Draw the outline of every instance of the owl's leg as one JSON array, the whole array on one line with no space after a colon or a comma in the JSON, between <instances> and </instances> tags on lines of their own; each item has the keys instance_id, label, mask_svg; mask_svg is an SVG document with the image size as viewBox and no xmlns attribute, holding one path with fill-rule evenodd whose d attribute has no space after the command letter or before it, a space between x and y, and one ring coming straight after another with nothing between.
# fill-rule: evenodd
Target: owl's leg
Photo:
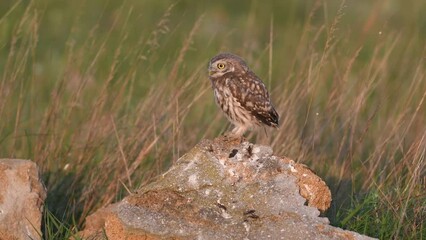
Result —
<instances>
[{"instance_id":1,"label":"owl's leg","mask_svg":"<svg viewBox=\"0 0 426 240\"><path fill-rule=\"evenodd\" d=\"M236 137L242 137L245 132L247 129L247 127L243 126L236 126L231 132L232 135Z\"/></svg>"},{"instance_id":2,"label":"owl's leg","mask_svg":"<svg viewBox=\"0 0 426 240\"><path fill-rule=\"evenodd\" d=\"M236 142L240 143L246 140L245 139L243 135L247 128L243 126L235 126L235 127L232 131L225 134L225 137L230 141L238 141Z\"/></svg>"}]
</instances>

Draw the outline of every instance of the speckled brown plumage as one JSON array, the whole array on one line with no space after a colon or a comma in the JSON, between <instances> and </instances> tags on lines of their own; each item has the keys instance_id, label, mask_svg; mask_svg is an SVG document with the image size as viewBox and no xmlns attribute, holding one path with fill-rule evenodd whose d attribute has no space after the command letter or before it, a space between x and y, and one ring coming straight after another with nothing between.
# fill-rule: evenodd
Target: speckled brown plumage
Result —
<instances>
[{"instance_id":1,"label":"speckled brown plumage","mask_svg":"<svg viewBox=\"0 0 426 240\"><path fill-rule=\"evenodd\" d=\"M247 129L257 126L265 125L273 127L278 127L279 116L271 102L269 94L264 84L248 67L244 60L238 56L228 53L221 53L212 58L209 64L209 77L211 81L214 92L216 103L220 107L227 117L236 127L232 130L232 135L242 136Z\"/></svg>"}]
</instances>

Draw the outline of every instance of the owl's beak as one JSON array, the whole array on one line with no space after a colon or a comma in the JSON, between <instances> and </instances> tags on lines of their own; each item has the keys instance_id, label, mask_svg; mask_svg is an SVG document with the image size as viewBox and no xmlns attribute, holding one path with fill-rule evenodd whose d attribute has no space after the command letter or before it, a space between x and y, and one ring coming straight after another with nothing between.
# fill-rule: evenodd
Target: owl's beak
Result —
<instances>
[{"instance_id":1,"label":"owl's beak","mask_svg":"<svg viewBox=\"0 0 426 240\"><path fill-rule=\"evenodd\" d=\"M209 76L211 76L217 72L215 68L214 70L214 68L210 66L208 70L208 71Z\"/></svg>"}]
</instances>

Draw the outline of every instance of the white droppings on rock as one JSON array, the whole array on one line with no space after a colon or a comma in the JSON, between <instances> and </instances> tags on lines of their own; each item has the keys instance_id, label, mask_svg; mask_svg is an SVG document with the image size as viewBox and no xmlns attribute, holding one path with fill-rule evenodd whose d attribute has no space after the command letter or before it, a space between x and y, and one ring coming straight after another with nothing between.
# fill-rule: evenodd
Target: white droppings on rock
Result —
<instances>
[{"instance_id":1,"label":"white droppings on rock","mask_svg":"<svg viewBox=\"0 0 426 240\"><path fill-rule=\"evenodd\" d=\"M298 172L291 163L289 166L291 172Z\"/></svg>"},{"instance_id":2,"label":"white droppings on rock","mask_svg":"<svg viewBox=\"0 0 426 240\"><path fill-rule=\"evenodd\" d=\"M256 154L260 152L261 150L262 149L258 147L254 147L252 150L252 153Z\"/></svg>"},{"instance_id":3,"label":"white droppings on rock","mask_svg":"<svg viewBox=\"0 0 426 240\"><path fill-rule=\"evenodd\" d=\"M221 216L225 219L230 219L233 217L231 215L224 210L223 209Z\"/></svg>"},{"instance_id":4,"label":"white droppings on rock","mask_svg":"<svg viewBox=\"0 0 426 240\"><path fill-rule=\"evenodd\" d=\"M195 174L191 175L190 175L188 179L188 181L189 185L194 187L197 186L198 186L198 176Z\"/></svg>"},{"instance_id":5,"label":"white droppings on rock","mask_svg":"<svg viewBox=\"0 0 426 240\"><path fill-rule=\"evenodd\" d=\"M258 155L253 155L251 158L252 161L256 161L260 159L259 158Z\"/></svg>"},{"instance_id":6,"label":"white droppings on rock","mask_svg":"<svg viewBox=\"0 0 426 240\"><path fill-rule=\"evenodd\" d=\"M250 226L247 222L243 222L243 225L247 233L250 231Z\"/></svg>"}]
</instances>

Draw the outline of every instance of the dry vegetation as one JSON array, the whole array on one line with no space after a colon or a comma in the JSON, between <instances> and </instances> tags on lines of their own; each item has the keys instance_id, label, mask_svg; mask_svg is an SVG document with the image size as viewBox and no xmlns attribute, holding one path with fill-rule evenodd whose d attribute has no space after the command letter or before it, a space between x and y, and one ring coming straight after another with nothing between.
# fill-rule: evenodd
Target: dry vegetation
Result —
<instances>
[{"instance_id":1,"label":"dry vegetation","mask_svg":"<svg viewBox=\"0 0 426 240\"><path fill-rule=\"evenodd\" d=\"M279 131L256 131L247 136L254 142L271 145L277 155L285 155L309 166L326 180L333 192L334 202L327 215L335 225L384 239L425 239L426 199L425 187L426 123L426 23L422 14L426 11L426 2L410 0L401 8L397 1L370 3L366 1L314 1L307 3L291 1L266 5L255 0L238 10L237 3L198 3L193 7L189 1L181 1L174 5L152 1L143 2L105 3L101 1L1 1L0 7L0 157L31 159L39 164L48 192L45 232L46 240L67 236L83 225L85 217L101 206L116 201L164 171L174 161L203 138L213 138L228 129L228 123L215 106L206 73L207 60L218 52L225 50L244 56L249 64L268 85L281 118Z\"/></svg>"}]
</instances>

